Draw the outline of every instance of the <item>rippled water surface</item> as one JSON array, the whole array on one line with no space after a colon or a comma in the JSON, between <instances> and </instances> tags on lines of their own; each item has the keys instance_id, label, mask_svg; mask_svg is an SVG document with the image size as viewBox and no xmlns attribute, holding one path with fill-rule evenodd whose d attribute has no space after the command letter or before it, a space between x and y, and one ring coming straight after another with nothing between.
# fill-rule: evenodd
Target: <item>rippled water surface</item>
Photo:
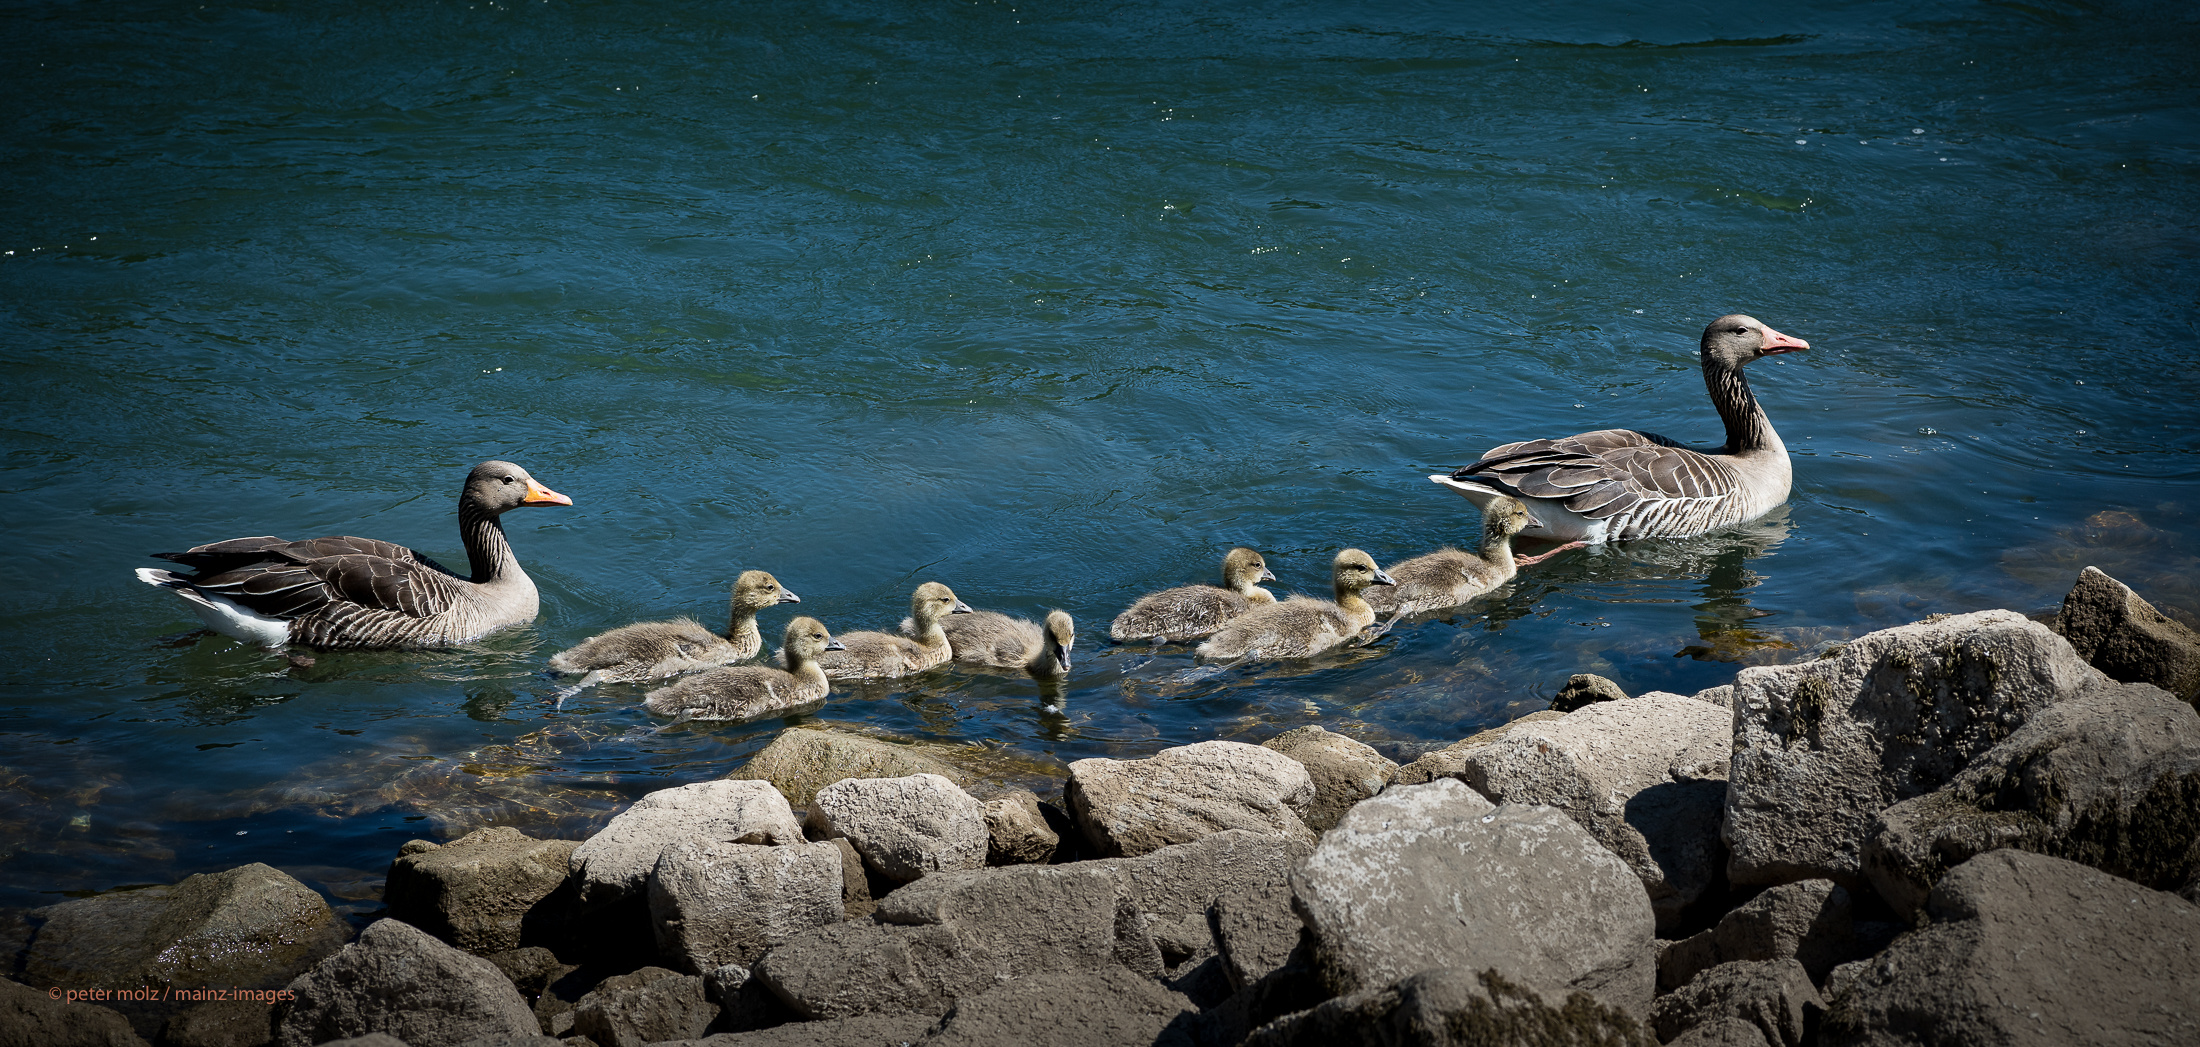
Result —
<instances>
[{"instance_id":1,"label":"rippled water surface","mask_svg":"<svg viewBox=\"0 0 2200 1047\"><path fill-rule=\"evenodd\" d=\"M1049 787L1067 761L1324 723L1401 757L1543 705L1570 673L1602 672L1630 690L1695 690L1923 614L1995 607L2050 612L2084 564L2098 564L2189 622L2199 610L2200 18L2188 4L2033 2L1344 4L419 2L261 3L14 3L0 12L11 103L0 116L0 518L10 556L0 613L0 907L264 860L363 910L400 841L497 823L576 837L643 792L723 774L796 720L661 729L624 685L557 702L546 656L607 626L686 613L714 622L740 569L770 569L833 629L891 626L918 581L944 580L974 606L1078 617L1078 665L1061 695L1016 677L952 673L843 691L807 721L934 744L993 779ZM1261 547L1287 590L1321 592L1333 553L1357 545L1386 562L1475 537L1472 507L1422 479L1503 441L1624 424L1707 445L1722 439L1694 363L1702 325L1745 311L1814 347L1752 367L1754 386L1796 457L1791 505L1738 532L1565 553L1458 613L1406 622L1370 648L1300 664L1200 667L1186 648L1108 647L1105 622L1143 591L1211 577L1229 545ZM462 564L452 505L468 466L511 458L576 505L508 516L513 543L544 592L543 617L465 651L321 654L309 667L199 631L180 601L132 579L147 554L240 535L366 534Z\"/></svg>"}]
</instances>

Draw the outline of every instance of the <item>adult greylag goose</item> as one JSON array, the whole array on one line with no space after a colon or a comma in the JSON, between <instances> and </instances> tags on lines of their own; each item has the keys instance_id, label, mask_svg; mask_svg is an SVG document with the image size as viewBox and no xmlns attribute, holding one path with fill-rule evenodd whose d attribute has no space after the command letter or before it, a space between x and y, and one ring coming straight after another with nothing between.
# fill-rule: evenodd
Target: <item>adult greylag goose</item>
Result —
<instances>
[{"instance_id":1,"label":"adult greylag goose","mask_svg":"<svg viewBox=\"0 0 2200 1047\"><path fill-rule=\"evenodd\" d=\"M1258 551L1238 546L1225 555L1222 566L1223 586L1187 585L1146 594L1114 619L1109 635L1118 642L1149 640L1157 642L1182 642L1205 637L1254 606L1273 604L1276 598L1258 583L1276 580Z\"/></svg>"},{"instance_id":2,"label":"adult greylag goose","mask_svg":"<svg viewBox=\"0 0 2200 1047\"><path fill-rule=\"evenodd\" d=\"M1065 611L1052 610L1042 624L996 612L979 611L940 620L939 626L946 634L956 664L1022 670L1039 679L1065 676L1072 665L1070 651L1074 644L1074 621ZM904 620L904 632L913 628L915 622Z\"/></svg>"},{"instance_id":3,"label":"adult greylag goose","mask_svg":"<svg viewBox=\"0 0 2200 1047\"><path fill-rule=\"evenodd\" d=\"M959 600L947 585L929 581L919 586L912 595L910 609L910 637L872 631L853 632L839 638L843 649L822 657L819 662L827 676L835 680L898 678L930 669L949 661L952 651L939 620L950 614L971 614L971 607Z\"/></svg>"},{"instance_id":4,"label":"adult greylag goose","mask_svg":"<svg viewBox=\"0 0 2200 1047\"><path fill-rule=\"evenodd\" d=\"M523 468L505 461L487 461L471 470L457 504L461 535L469 560L471 577L462 577L406 547L372 539L338 536L293 541L267 536L234 539L155 556L193 568L191 576L153 567L136 569L141 581L177 592L211 630L271 648L293 643L319 648L425 648L461 645L498 629L531 621L539 609L538 590L512 553L501 522L502 513L521 506L571 505L571 499L541 486Z\"/></svg>"},{"instance_id":5,"label":"adult greylag goose","mask_svg":"<svg viewBox=\"0 0 2200 1047\"><path fill-rule=\"evenodd\" d=\"M1595 543L1656 537L1686 537L1757 518L1788 499L1792 476L1788 452L1758 403L1741 369L1761 357L1808 349L1808 342L1776 332L1750 316L1735 314L1715 319L1702 333L1700 365L1712 401L1726 428L1727 444L1705 451L1690 450L1663 436L1624 429L1601 430L1555 440L1541 439L1494 446L1478 461L1453 472L1428 477L1485 508L1496 498L1508 494L1526 504L1535 520L1524 533L1537 538Z\"/></svg>"},{"instance_id":6,"label":"adult greylag goose","mask_svg":"<svg viewBox=\"0 0 2200 1047\"><path fill-rule=\"evenodd\" d=\"M575 690L596 684L653 680L754 658L762 648L762 637L755 618L759 610L782 603L800 603L800 597L783 587L770 573L752 569L739 575L731 590L728 626L723 636L715 635L691 619L635 623L601 633L549 658L549 666L560 673L584 673Z\"/></svg>"},{"instance_id":7,"label":"adult greylag goose","mask_svg":"<svg viewBox=\"0 0 2200 1047\"><path fill-rule=\"evenodd\" d=\"M1361 594L1370 586L1397 584L1365 551L1345 548L1333 561L1333 601L1299 597L1252 609L1224 625L1195 650L1200 657L1211 660L1306 658L1344 643L1374 623L1376 613Z\"/></svg>"},{"instance_id":8,"label":"adult greylag goose","mask_svg":"<svg viewBox=\"0 0 2200 1047\"><path fill-rule=\"evenodd\" d=\"M679 720L751 720L823 701L829 693L829 681L818 659L843 649L820 622L810 617L795 617L786 625L781 651L788 668L763 665L724 666L688 677L645 694L644 709L656 715L675 717Z\"/></svg>"},{"instance_id":9,"label":"adult greylag goose","mask_svg":"<svg viewBox=\"0 0 2200 1047\"><path fill-rule=\"evenodd\" d=\"M1533 517L1516 499L1499 496L1484 509L1480 555L1449 547L1395 564L1387 569L1397 584L1387 588L1370 588L1362 596L1377 613L1398 616L1459 606L1493 590L1515 577L1519 567L1532 565L1568 549L1583 547L1584 542L1572 542L1536 556L1516 557L1511 547L1512 539L1528 527Z\"/></svg>"}]
</instances>

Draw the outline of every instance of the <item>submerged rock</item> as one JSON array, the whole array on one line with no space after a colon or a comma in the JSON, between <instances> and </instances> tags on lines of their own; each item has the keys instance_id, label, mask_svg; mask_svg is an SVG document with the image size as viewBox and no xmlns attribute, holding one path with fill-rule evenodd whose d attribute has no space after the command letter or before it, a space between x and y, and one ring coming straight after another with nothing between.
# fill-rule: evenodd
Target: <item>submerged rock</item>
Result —
<instances>
[{"instance_id":1,"label":"submerged rock","mask_svg":"<svg viewBox=\"0 0 2200 1047\"><path fill-rule=\"evenodd\" d=\"M953 765L911 745L896 744L856 734L805 728L792 728L782 732L770 744L740 768L724 776L728 779L765 781L777 788L791 804L807 808L813 804L818 789L848 778L894 778L922 774L936 774L967 787L973 779Z\"/></svg>"},{"instance_id":2,"label":"submerged rock","mask_svg":"<svg viewBox=\"0 0 2200 1047\"><path fill-rule=\"evenodd\" d=\"M1593 703L1626 700L1629 696L1616 683L1602 676L1584 673L1571 675L1566 684L1554 695L1550 706L1551 710L1561 713L1570 713Z\"/></svg>"},{"instance_id":3,"label":"submerged rock","mask_svg":"<svg viewBox=\"0 0 2200 1047\"><path fill-rule=\"evenodd\" d=\"M1833 998L1819 1041L1825 1047L1964 1044L2049 1045L2096 1044L2190 1044L2200 1037L2200 906L2079 864L2019 850L1999 850L1978 856L1954 869L1934 888L1927 905L1931 923L1903 936L1866 964L1847 989Z\"/></svg>"},{"instance_id":4,"label":"submerged rock","mask_svg":"<svg viewBox=\"0 0 2200 1047\"><path fill-rule=\"evenodd\" d=\"M2087 566L2065 598L2054 627L2086 661L2118 681L2154 684L2190 704L2200 706L2200 634L2164 615L2128 587L2094 567Z\"/></svg>"},{"instance_id":5,"label":"submerged rock","mask_svg":"<svg viewBox=\"0 0 2200 1047\"><path fill-rule=\"evenodd\" d=\"M1066 796L1079 825L1098 852L1112 856L1137 856L1234 828L1311 842L1315 835L1298 816L1314 799L1314 784L1303 764L1273 750L1236 742L1208 741L1164 750L1145 760L1082 759L1071 763Z\"/></svg>"},{"instance_id":6,"label":"submerged rock","mask_svg":"<svg viewBox=\"0 0 2200 1047\"><path fill-rule=\"evenodd\" d=\"M1729 876L1738 887L1826 877L1855 890L1863 885L1861 854L1874 815L1895 803L1934 791L2044 708L2109 681L2045 628L2011 611L1985 611L1874 632L1857 639L1830 658L1796 665L1743 669L1735 682L1734 743L1724 831L1730 849Z\"/></svg>"},{"instance_id":7,"label":"submerged rock","mask_svg":"<svg viewBox=\"0 0 2200 1047\"><path fill-rule=\"evenodd\" d=\"M1531 990L1551 997L1582 989L1634 1014L1648 1009L1655 979L1651 906L1634 871L1555 807L1512 805L1495 806L1459 782L1442 780L1419 786L1395 788L1354 808L1290 876L1298 908L1314 939L1317 964L1330 990L1342 996L1380 987L1427 968L1494 969Z\"/></svg>"}]
</instances>

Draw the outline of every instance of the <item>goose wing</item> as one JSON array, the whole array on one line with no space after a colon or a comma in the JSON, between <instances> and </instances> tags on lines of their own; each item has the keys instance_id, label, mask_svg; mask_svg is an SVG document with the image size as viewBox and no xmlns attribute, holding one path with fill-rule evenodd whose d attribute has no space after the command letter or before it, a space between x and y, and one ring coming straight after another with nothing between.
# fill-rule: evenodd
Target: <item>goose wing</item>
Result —
<instances>
[{"instance_id":1,"label":"goose wing","mask_svg":"<svg viewBox=\"0 0 2200 1047\"><path fill-rule=\"evenodd\" d=\"M1493 448L1484 458L1451 474L1454 479L1481 482L1509 494L1557 501L1573 512L1592 521L1632 513L1639 517L1654 510L1683 511L1724 501L1740 487L1740 479L1728 464L1658 435L1614 428L1555 440L1522 441Z\"/></svg>"},{"instance_id":2,"label":"goose wing","mask_svg":"<svg viewBox=\"0 0 2200 1047\"><path fill-rule=\"evenodd\" d=\"M378 540L335 536L288 542L267 535L221 542L156 556L194 568L199 572L188 580L193 587L220 595L259 614L293 620L335 605L348 605L420 619L443 614L459 602L466 583L436 562L401 546Z\"/></svg>"}]
</instances>

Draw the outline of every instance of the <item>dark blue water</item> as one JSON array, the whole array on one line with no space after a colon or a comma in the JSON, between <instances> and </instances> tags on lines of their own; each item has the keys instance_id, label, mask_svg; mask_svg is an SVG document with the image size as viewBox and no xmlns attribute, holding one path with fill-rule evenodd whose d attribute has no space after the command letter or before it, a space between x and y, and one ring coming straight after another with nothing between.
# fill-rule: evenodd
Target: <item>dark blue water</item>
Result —
<instances>
[{"instance_id":1,"label":"dark blue water","mask_svg":"<svg viewBox=\"0 0 2200 1047\"><path fill-rule=\"evenodd\" d=\"M2084 564L2100 565L2187 621L2200 612L2200 77L2200 16L2186 4L1966 3L1402 5L442 3L27 3L0 9L10 101L0 119L0 523L10 555L0 615L0 907L264 860L364 908L399 841L497 824L577 837L642 792L724 774L788 722L659 729L626 686L556 704L547 655L608 626L687 613L715 623L739 570L770 569L834 630L890 626L918 581L944 580L974 606L1078 617L1079 665L1060 697L1019 678L948 673L843 692L807 722L929 744L992 779L1049 788L1067 761L1324 723L1401 756L1541 706L1571 672L1684 692L1935 611L2051 610ZM1356 545L1389 562L1476 534L1470 506L1422 480L1503 441L1623 424L1706 445L1722 438L1694 365L1702 325L1738 310L1814 346L1752 368L1752 382L1796 458L1791 505L1730 534L1566 553L1459 613L1405 623L1372 648L1307 663L1211 670L1182 650L1107 648L1104 623L1143 591L1211 577L1229 545L1261 547L1287 590L1321 592L1334 551ZM508 517L515 546L545 594L541 620L460 652L321 655L310 668L201 632L180 602L131 578L147 554L240 535L365 534L461 562L452 503L468 466L511 458L577 504Z\"/></svg>"}]
</instances>

